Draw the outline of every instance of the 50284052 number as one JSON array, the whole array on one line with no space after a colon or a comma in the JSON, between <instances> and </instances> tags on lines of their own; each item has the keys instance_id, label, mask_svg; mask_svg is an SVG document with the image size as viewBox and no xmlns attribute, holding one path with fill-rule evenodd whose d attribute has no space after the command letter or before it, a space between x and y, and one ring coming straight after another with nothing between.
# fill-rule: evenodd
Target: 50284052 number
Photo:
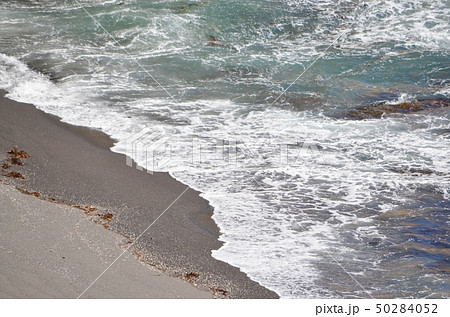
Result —
<instances>
[{"instance_id":1,"label":"50284052 number","mask_svg":"<svg viewBox=\"0 0 450 317\"><path fill-rule=\"evenodd\" d=\"M376 304L376 313L393 314L402 313L406 313L429 314L437 314L437 308L438 308L437 304L399 304L401 305L395 304Z\"/></svg>"}]
</instances>

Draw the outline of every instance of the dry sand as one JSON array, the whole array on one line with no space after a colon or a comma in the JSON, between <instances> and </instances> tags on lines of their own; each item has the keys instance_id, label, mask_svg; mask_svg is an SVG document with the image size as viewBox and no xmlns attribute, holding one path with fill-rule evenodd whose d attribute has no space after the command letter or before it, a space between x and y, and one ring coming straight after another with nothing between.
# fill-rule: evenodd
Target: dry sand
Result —
<instances>
[{"instance_id":1,"label":"dry sand","mask_svg":"<svg viewBox=\"0 0 450 317\"><path fill-rule=\"evenodd\" d=\"M89 220L79 209L40 200L32 196L22 194L12 186L0 184L0 213L1 225L0 238L2 242L0 246L0 298L77 298L123 251L127 245L127 239ZM113 265L81 298L212 298L212 293L199 290L183 280L169 277L163 273L140 262L128 251Z\"/></svg>"}]
</instances>

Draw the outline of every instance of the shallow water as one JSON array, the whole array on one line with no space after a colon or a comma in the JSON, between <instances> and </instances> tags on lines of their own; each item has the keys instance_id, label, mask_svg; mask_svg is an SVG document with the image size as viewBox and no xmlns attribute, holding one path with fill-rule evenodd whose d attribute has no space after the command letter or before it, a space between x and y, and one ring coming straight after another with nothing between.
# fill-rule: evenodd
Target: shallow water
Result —
<instances>
[{"instance_id":1,"label":"shallow water","mask_svg":"<svg viewBox=\"0 0 450 317\"><path fill-rule=\"evenodd\" d=\"M291 1L68 1L2 1L0 5L0 87L9 91L9 98L34 104L45 111L59 115L67 122L99 128L119 140L113 151L130 154L147 168L168 171L178 179L201 191L215 208L214 218L221 230L224 247L213 251L213 257L238 266L252 278L284 297L449 297L450 239L450 109L370 120L354 121L343 119L343 114L356 107L386 100L395 103L423 98L449 98L449 29L450 3L446 1L374 1L365 6L353 0ZM131 153L130 140L143 131L139 151Z\"/></svg>"}]
</instances>

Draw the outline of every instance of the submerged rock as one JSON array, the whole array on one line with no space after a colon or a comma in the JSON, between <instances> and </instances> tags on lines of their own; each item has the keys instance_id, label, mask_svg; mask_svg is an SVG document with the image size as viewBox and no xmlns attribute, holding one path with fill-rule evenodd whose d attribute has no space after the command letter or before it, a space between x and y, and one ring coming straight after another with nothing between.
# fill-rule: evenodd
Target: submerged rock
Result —
<instances>
[{"instance_id":1,"label":"submerged rock","mask_svg":"<svg viewBox=\"0 0 450 317\"><path fill-rule=\"evenodd\" d=\"M213 46L226 48L234 51L238 51L237 50L234 46L227 44L224 43L220 41L215 37L210 35L209 38L208 46Z\"/></svg>"},{"instance_id":2,"label":"submerged rock","mask_svg":"<svg viewBox=\"0 0 450 317\"><path fill-rule=\"evenodd\" d=\"M387 104L386 102L373 105L360 107L347 113L346 117L351 119L355 119L359 120L364 119L380 118L386 114L392 114L399 113L403 114L412 113L427 110L448 107L450 106L450 99L425 99L411 102L407 102L398 104Z\"/></svg>"},{"instance_id":3,"label":"submerged rock","mask_svg":"<svg viewBox=\"0 0 450 317\"><path fill-rule=\"evenodd\" d=\"M199 7L205 4L204 2L191 2L193 3L188 3L184 5L179 5L172 8L175 12L180 14L185 13L187 13L190 9L194 8Z\"/></svg>"},{"instance_id":4,"label":"submerged rock","mask_svg":"<svg viewBox=\"0 0 450 317\"><path fill-rule=\"evenodd\" d=\"M411 218L417 216L417 212L413 211L414 210L402 209L398 209L400 210L395 210L384 213L378 216L377 218L381 220L401 219L406 219Z\"/></svg>"},{"instance_id":5,"label":"submerged rock","mask_svg":"<svg viewBox=\"0 0 450 317\"><path fill-rule=\"evenodd\" d=\"M392 168L390 170L396 173L403 174L408 174L417 176L422 175L432 175L445 176L446 174L441 172L435 171L429 169L411 168Z\"/></svg>"},{"instance_id":6,"label":"submerged rock","mask_svg":"<svg viewBox=\"0 0 450 317\"><path fill-rule=\"evenodd\" d=\"M380 238L375 238L371 239L369 242L368 240L368 245L374 247L378 246L382 241L382 239Z\"/></svg>"}]
</instances>

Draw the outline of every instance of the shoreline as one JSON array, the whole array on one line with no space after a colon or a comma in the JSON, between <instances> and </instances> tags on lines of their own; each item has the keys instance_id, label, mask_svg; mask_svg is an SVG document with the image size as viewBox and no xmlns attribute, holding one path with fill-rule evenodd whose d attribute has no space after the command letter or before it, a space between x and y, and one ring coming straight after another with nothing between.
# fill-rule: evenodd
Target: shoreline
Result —
<instances>
[{"instance_id":1,"label":"shoreline","mask_svg":"<svg viewBox=\"0 0 450 317\"><path fill-rule=\"evenodd\" d=\"M97 215L111 214L107 224L108 228L132 240L137 237L154 221L154 225L133 245L133 251L143 261L163 271L170 276L188 280L200 289L212 292L216 297L237 298L278 298L277 294L251 280L237 268L212 258L211 251L220 248L222 244L218 239L220 230L212 219L213 210L208 202L199 196L200 193L175 180L167 173L155 173L151 175L126 165L125 155L114 153L110 149L114 142L111 138L102 132L88 128L75 126L61 122L59 118L45 113L31 105L16 102L4 97L4 92L0 92L0 149L3 159L6 152L16 145L30 155L25 164L18 168L26 179L15 181L23 189L50 197L56 201L94 207ZM167 210L161 217L157 218L166 208Z\"/></svg>"}]
</instances>

